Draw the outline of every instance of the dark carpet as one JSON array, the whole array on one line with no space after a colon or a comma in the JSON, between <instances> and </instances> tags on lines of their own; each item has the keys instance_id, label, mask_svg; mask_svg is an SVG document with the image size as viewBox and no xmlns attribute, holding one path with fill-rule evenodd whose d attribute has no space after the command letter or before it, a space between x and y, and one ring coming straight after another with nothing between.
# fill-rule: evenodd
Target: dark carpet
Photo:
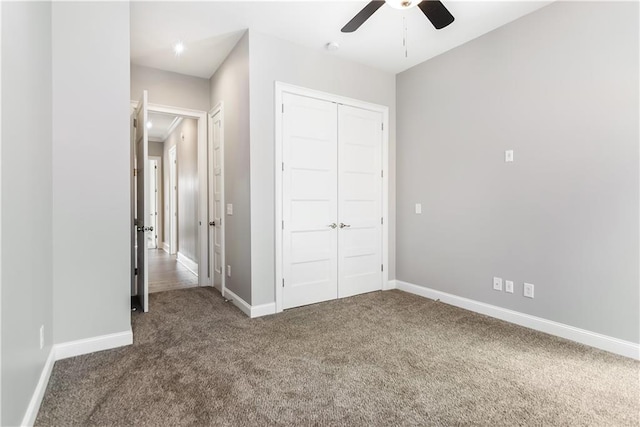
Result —
<instances>
[{"instance_id":1,"label":"dark carpet","mask_svg":"<svg viewBox=\"0 0 640 427\"><path fill-rule=\"evenodd\" d=\"M134 345L56 362L37 420L36 425L168 426L181 425L250 426L288 425L294 426L481 425L551 425L638 426L640 422L640 362L618 356L399 291L378 292L290 310L277 315L251 320L209 287L151 294L151 313L133 315Z\"/></svg>"}]
</instances>

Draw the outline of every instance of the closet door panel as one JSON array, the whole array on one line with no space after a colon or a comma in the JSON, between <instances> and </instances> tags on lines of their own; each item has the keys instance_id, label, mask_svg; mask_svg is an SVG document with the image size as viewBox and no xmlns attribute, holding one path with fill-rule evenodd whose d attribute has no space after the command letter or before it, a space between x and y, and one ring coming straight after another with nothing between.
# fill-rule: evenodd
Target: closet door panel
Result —
<instances>
[{"instance_id":1,"label":"closet door panel","mask_svg":"<svg viewBox=\"0 0 640 427\"><path fill-rule=\"evenodd\" d=\"M337 228L330 228L337 218L337 107L334 103L285 93L283 97L284 106L283 119L283 223L283 308L289 308L337 298Z\"/></svg>"},{"instance_id":2,"label":"closet door panel","mask_svg":"<svg viewBox=\"0 0 640 427\"><path fill-rule=\"evenodd\" d=\"M382 213L382 113L342 105L338 106L338 217L340 226L338 240L338 296L344 297L382 289L382 227L381 223Z\"/></svg>"}]
</instances>

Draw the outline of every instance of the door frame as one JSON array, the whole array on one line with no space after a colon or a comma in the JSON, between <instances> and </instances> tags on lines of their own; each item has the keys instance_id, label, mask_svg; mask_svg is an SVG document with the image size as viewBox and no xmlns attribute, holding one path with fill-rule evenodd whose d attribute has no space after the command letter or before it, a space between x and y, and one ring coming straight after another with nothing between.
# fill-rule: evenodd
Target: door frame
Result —
<instances>
[{"instance_id":1,"label":"door frame","mask_svg":"<svg viewBox=\"0 0 640 427\"><path fill-rule=\"evenodd\" d=\"M210 110L207 116L208 138L208 146L213 140L213 117L220 113L220 120L221 124L220 129L220 164L221 172L220 176L221 184L221 203L222 207L220 231L221 235L221 259L222 269L220 290L222 295L225 295L225 285L226 281L225 266L226 259L225 238L225 229L226 225L225 210L225 189L224 144L224 104L221 100L215 107ZM207 197L213 194L210 188ZM209 164L207 164L207 172L210 172ZM211 258L208 254L208 262L209 264ZM213 288L213 280L210 280L211 285ZM210 266L209 267L209 271L212 271ZM207 154L207 163L209 159Z\"/></svg>"},{"instance_id":2,"label":"door frame","mask_svg":"<svg viewBox=\"0 0 640 427\"><path fill-rule=\"evenodd\" d=\"M203 227L203 224L207 224L207 191L201 191L207 187L207 112L198 110L162 105L149 102L148 107L149 112L168 114L189 118L197 120L197 153L198 159L197 164L199 192L198 193L198 246L199 250L198 269L198 280L199 286L208 286L208 280L206 272L207 262L207 227ZM135 108L139 102L131 101L131 105Z\"/></svg>"},{"instance_id":3,"label":"door frame","mask_svg":"<svg viewBox=\"0 0 640 427\"><path fill-rule=\"evenodd\" d=\"M155 239L155 249L161 249L162 242L159 242L158 237L158 229L160 228L160 224L159 217L160 207L159 203L158 196L161 192L160 189L163 188L161 182L159 173L162 169L162 156L148 156L150 164L154 160L156 165L155 177L156 193L155 200L156 204L155 209L156 214L155 217L154 229L156 238ZM164 215L163 218L164 221Z\"/></svg>"},{"instance_id":4,"label":"door frame","mask_svg":"<svg viewBox=\"0 0 640 427\"><path fill-rule=\"evenodd\" d=\"M169 230L168 253L171 255L176 254L177 250L177 171L177 146L175 145L167 149L168 159L167 161L169 165L168 171L169 205Z\"/></svg>"},{"instance_id":5,"label":"door frame","mask_svg":"<svg viewBox=\"0 0 640 427\"><path fill-rule=\"evenodd\" d=\"M282 170L283 152L282 141L283 137L282 128L283 94L288 93L351 106L381 113L383 122L382 151L382 213L383 217L382 232L382 260L383 264L382 279L382 290L389 290L388 267L390 263L389 254L389 186L388 180L390 168L389 159L389 107L342 96L293 85L282 82L275 81L275 161L274 167L275 175L275 221L274 225L275 235L275 299L276 313L283 312L283 238L282 231L283 209L283 193L282 189L283 183Z\"/></svg>"}]
</instances>

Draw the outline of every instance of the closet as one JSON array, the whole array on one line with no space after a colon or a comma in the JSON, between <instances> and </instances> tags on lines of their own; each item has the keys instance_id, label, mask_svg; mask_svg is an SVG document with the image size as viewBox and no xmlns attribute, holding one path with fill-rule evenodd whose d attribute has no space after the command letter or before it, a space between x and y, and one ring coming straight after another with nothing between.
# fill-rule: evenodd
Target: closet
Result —
<instances>
[{"instance_id":1,"label":"closet","mask_svg":"<svg viewBox=\"0 0 640 427\"><path fill-rule=\"evenodd\" d=\"M383 212L382 183L383 116L382 112L284 92L282 99L282 272L283 281L282 305L284 309L378 290L382 290L382 234Z\"/></svg>"}]
</instances>

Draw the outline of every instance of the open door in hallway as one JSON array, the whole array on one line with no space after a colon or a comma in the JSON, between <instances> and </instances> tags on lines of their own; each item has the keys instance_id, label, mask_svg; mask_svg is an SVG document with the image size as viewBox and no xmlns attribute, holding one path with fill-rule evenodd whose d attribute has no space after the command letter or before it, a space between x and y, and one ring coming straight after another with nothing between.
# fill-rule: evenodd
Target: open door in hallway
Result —
<instances>
[{"instance_id":1,"label":"open door in hallway","mask_svg":"<svg viewBox=\"0 0 640 427\"><path fill-rule=\"evenodd\" d=\"M222 162L223 156L222 133L222 110L219 106L210 117L209 122L210 133L208 144L208 166L209 192L208 196L209 210L209 271L210 285L223 292L223 233L222 222L223 200L222 196L223 192L223 175Z\"/></svg>"},{"instance_id":2,"label":"open door in hallway","mask_svg":"<svg viewBox=\"0 0 640 427\"><path fill-rule=\"evenodd\" d=\"M149 182L146 175L149 168L148 145L148 131L147 127L148 117L148 93L144 90L142 98L134 114L134 123L136 170L136 209L135 224L137 235L137 259L136 263L137 273L136 290L140 305L144 311L148 313L148 296L149 292L148 283L147 233L155 231L150 222Z\"/></svg>"}]
</instances>

